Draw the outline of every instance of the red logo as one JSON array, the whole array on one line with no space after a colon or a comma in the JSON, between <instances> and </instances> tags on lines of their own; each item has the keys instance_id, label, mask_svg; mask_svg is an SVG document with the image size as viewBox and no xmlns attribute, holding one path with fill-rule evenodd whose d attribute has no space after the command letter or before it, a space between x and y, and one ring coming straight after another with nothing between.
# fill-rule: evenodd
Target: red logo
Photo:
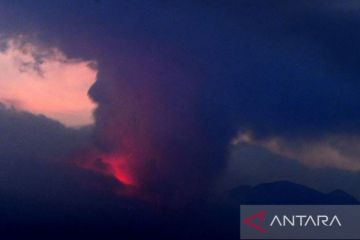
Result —
<instances>
[{"instance_id":1,"label":"red logo","mask_svg":"<svg viewBox=\"0 0 360 240\"><path fill-rule=\"evenodd\" d=\"M265 218L266 210L263 210L243 220L243 223L256 230L262 233L266 233L267 231L263 226ZM256 224L251 221L257 218L258 218L259 220L259 225Z\"/></svg>"}]
</instances>

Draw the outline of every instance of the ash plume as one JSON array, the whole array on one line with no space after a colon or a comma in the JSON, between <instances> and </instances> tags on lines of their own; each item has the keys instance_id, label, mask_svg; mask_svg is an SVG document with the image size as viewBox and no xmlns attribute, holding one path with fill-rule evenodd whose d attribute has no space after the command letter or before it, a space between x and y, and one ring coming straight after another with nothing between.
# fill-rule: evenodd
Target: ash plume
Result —
<instances>
[{"instance_id":1,"label":"ash plume","mask_svg":"<svg viewBox=\"0 0 360 240\"><path fill-rule=\"evenodd\" d=\"M72 57L95 60L98 64L98 79L89 93L97 104L94 144L87 167L114 176L122 183L134 187L138 193L163 201L199 196L206 193L226 165L226 156L229 143L241 131L252 131L254 142L263 142L269 139L321 139L328 134L345 136L350 133L359 135L359 99L358 64L360 56L354 44L360 36L356 30L360 19L336 7L344 1L299 1L295 3L287 1L205 1L146 1L142 0L89 2L85 1L40 1L36 4L32 1L22 1L21 7L13 1L3 0L0 11L4 20L0 22L0 27L9 33L37 33L36 37L46 43L55 45ZM28 25L21 24L16 20L18 15L27 19ZM7 27L8 22L12 23L12 30Z\"/></svg>"}]
</instances>

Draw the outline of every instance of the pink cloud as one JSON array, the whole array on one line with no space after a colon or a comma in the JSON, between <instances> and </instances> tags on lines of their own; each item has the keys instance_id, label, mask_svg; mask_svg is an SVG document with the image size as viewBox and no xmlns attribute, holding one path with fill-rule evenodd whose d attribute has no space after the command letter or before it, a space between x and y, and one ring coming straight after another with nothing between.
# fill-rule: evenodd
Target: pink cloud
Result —
<instances>
[{"instance_id":1,"label":"pink cloud","mask_svg":"<svg viewBox=\"0 0 360 240\"><path fill-rule=\"evenodd\" d=\"M68 126L79 126L93 123L92 112L96 105L88 98L87 91L96 79L96 75L97 71L92 67L93 62L76 59L68 59L62 52L55 48L51 49L44 49L34 44L24 42L22 38L6 40L7 48L0 52L0 100L3 104L23 110L29 111L35 114L43 114L50 118L57 120Z\"/></svg>"}]
</instances>

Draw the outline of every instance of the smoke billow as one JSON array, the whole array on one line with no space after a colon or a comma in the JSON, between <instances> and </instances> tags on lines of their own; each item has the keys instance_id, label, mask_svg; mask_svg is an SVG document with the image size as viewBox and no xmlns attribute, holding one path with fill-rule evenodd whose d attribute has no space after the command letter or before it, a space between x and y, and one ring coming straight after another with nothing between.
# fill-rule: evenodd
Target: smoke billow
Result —
<instances>
[{"instance_id":1,"label":"smoke billow","mask_svg":"<svg viewBox=\"0 0 360 240\"><path fill-rule=\"evenodd\" d=\"M232 126L220 125L218 119L212 115L210 103L204 100L202 95L205 90L203 86L205 81L200 74L183 67L175 61L157 62L147 58L144 53L141 59L135 59L136 64L123 63L121 67L115 66L100 66L97 83L90 89L90 94L98 104L96 112L96 146L100 152L96 161L91 164L91 168L104 170L111 173L122 183L136 189L137 193L145 197L161 201L174 201L204 195L214 179L224 166L226 147L231 137L232 132L227 130Z\"/></svg>"},{"instance_id":2,"label":"smoke billow","mask_svg":"<svg viewBox=\"0 0 360 240\"><path fill-rule=\"evenodd\" d=\"M254 132L254 142L279 137L283 139L307 139L320 138L326 134L345 135L350 132L359 135L359 94L358 72L359 53L353 45L360 36L354 29L358 28L358 19L337 8L333 3L342 1L331 1L332 8L325 7L325 1L299 1L292 3L285 1L208 1L204 3L197 1L105 1L91 2L43 1L40 6L25 0L19 13L16 2L4 0L0 10L4 19L0 25L6 31L10 31L6 25L9 21L17 32L38 32L41 40L57 46L71 57L96 60L98 64L98 78L89 93L98 106L95 114L96 122L93 148L81 158L81 164L85 167L113 176L120 182L140 195L162 201L191 198L205 194L226 164L227 147L239 130ZM25 26L14 20L19 14L28 20L29 24Z\"/></svg>"}]
</instances>

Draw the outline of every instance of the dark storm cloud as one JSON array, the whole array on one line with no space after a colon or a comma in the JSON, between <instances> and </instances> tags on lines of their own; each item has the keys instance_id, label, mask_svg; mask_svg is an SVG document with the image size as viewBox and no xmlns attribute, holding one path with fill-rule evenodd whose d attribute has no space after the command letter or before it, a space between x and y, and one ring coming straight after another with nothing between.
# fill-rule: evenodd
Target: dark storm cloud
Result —
<instances>
[{"instance_id":1,"label":"dark storm cloud","mask_svg":"<svg viewBox=\"0 0 360 240\"><path fill-rule=\"evenodd\" d=\"M76 175L76 168L70 168L72 153L75 149L85 146L89 138L89 130L85 129L79 130L68 129L59 123L49 119L44 116L39 116L26 112L21 112L14 109L9 109L0 104L0 160L1 164L0 179L0 187L3 192L7 194L11 193L22 194L37 194L41 193L46 195L53 191L55 192L61 188L61 181L68 181L59 176L71 175L73 171ZM66 174L66 169L70 171Z\"/></svg>"},{"instance_id":2,"label":"dark storm cloud","mask_svg":"<svg viewBox=\"0 0 360 240\"><path fill-rule=\"evenodd\" d=\"M312 4L308 1L211 1L205 3L198 1L75 1L24 1L19 4L5 0L0 4L3 20L0 25L5 33L33 33L39 40L58 46L71 56L94 59L99 62L99 74L97 82L89 92L99 105L96 115L97 144L102 151L111 153L120 148L137 156L137 160L129 163L139 182L145 183L146 188L154 188L161 182L167 182L165 189L184 189L194 182L204 186L223 166L228 143L239 129L251 129L257 139L279 136L285 138L317 138L329 133L358 133L360 118L358 110L360 102L358 93L359 83L357 79L359 54L355 45L360 39L356 30L360 20L355 14L325 7L325 1L317 1Z\"/></svg>"},{"instance_id":3,"label":"dark storm cloud","mask_svg":"<svg viewBox=\"0 0 360 240\"><path fill-rule=\"evenodd\" d=\"M187 70L198 69L204 81L201 98L212 107L215 115L220 115L219 120L224 119L257 128L260 133L290 133L296 131L302 132L355 129L359 119L356 109L359 101L355 90L359 87L356 78L359 55L354 45L360 37L356 30L360 20L354 14L326 7L341 5L340 1L317 1L312 4L306 1L278 1L274 4L268 1L210 1L206 3L185 1L166 2L162 1L148 2L143 1L105 2L79 1L75 3L68 1L42 2L36 3L24 1L19 7L8 1L3 1L4 6L11 9L4 16L9 15L10 24L3 23L4 30L8 26L21 32L34 31L41 37L61 45L70 54L97 59L103 68L99 71L114 72L116 68L121 69L142 64L142 58L151 56L153 61L178 62ZM14 17L19 11L23 21L15 22ZM111 63L113 70L105 70ZM192 79L188 83L201 81ZM176 87L178 82L171 80Z\"/></svg>"},{"instance_id":4,"label":"dark storm cloud","mask_svg":"<svg viewBox=\"0 0 360 240\"><path fill-rule=\"evenodd\" d=\"M71 151L86 144L90 134L90 129L85 128L80 130L70 129L65 127L58 122L49 119L42 115L34 115L28 112L16 110L12 108L8 108L1 104L0 105L0 153L3 158L25 158L30 157L48 161L58 161L61 159L68 157Z\"/></svg>"}]
</instances>

